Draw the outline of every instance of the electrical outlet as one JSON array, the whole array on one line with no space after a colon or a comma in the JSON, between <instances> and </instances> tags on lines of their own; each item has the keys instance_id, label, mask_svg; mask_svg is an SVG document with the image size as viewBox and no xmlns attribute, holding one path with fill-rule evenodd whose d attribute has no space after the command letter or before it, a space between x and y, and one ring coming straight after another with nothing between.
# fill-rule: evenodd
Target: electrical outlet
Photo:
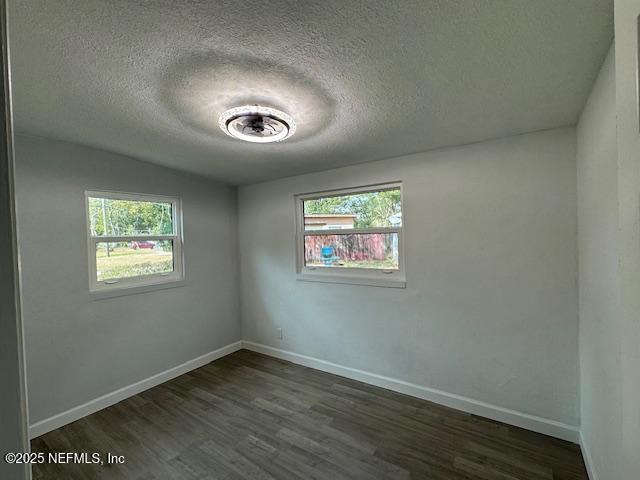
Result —
<instances>
[{"instance_id":1,"label":"electrical outlet","mask_svg":"<svg viewBox=\"0 0 640 480\"><path fill-rule=\"evenodd\" d=\"M282 328L278 327L276 330L277 339L282 340L283 338L283 333Z\"/></svg>"}]
</instances>

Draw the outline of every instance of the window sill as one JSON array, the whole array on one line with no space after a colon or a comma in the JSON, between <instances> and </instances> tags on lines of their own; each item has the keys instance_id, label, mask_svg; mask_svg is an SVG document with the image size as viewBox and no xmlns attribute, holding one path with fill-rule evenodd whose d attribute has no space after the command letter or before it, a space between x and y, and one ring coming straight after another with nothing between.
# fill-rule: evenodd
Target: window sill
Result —
<instances>
[{"instance_id":1,"label":"window sill","mask_svg":"<svg viewBox=\"0 0 640 480\"><path fill-rule=\"evenodd\" d=\"M173 280L151 284L126 286L97 290L93 290L89 293L91 300L99 300L123 296L133 295L166 289L181 287L185 285L185 279L179 279L177 280Z\"/></svg>"},{"instance_id":2,"label":"window sill","mask_svg":"<svg viewBox=\"0 0 640 480\"><path fill-rule=\"evenodd\" d=\"M308 273L306 272L297 274L297 281L345 284L392 288L406 288L406 281L404 277L388 278L381 278L378 276L367 276L348 274L336 274Z\"/></svg>"}]
</instances>

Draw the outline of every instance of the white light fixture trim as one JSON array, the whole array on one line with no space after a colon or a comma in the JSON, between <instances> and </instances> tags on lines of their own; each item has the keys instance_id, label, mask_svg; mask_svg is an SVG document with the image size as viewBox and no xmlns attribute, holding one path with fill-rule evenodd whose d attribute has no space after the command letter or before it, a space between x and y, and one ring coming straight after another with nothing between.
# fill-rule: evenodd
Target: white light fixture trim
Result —
<instances>
[{"instance_id":1,"label":"white light fixture trim","mask_svg":"<svg viewBox=\"0 0 640 480\"><path fill-rule=\"evenodd\" d=\"M255 105L246 105L227 110L220 115L219 120L219 127L228 135L246 141L257 143L265 143L278 142L290 137L295 133L296 127L294 120L290 116L283 112L273 108Z\"/></svg>"}]
</instances>

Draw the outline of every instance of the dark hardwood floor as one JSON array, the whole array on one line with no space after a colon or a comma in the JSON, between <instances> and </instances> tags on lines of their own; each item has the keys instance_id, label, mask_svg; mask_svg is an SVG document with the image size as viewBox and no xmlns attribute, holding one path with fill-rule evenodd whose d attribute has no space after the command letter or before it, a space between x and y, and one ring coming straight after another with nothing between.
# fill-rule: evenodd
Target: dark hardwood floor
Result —
<instances>
[{"instance_id":1,"label":"dark hardwood floor","mask_svg":"<svg viewBox=\"0 0 640 480\"><path fill-rule=\"evenodd\" d=\"M588 480L579 447L573 444L399 394L248 351L242 350L33 440L32 452L99 452L104 461L108 452L126 457L125 463L108 465L34 465L34 479L336 479L524 480Z\"/></svg>"}]
</instances>

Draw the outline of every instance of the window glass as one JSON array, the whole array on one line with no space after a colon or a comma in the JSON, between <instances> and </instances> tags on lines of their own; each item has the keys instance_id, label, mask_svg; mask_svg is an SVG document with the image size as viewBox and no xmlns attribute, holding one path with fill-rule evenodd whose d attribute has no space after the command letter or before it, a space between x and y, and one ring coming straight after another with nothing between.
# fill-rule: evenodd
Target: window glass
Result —
<instances>
[{"instance_id":1,"label":"window glass","mask_svg":"<svg viewBox=\"0 0 640 480\"><path fill-rule=\"evenodd\" d=\"M333 195L311 199L303 200L304 224L304 230L364 229L386 227L400 227L402 224L400 188L393 188L384 190L340 195Z\"/></svg>"},{"instance_id":2,"label":"window glass","mask_svg":"<svg viewBox=\"0 0 640 480\"><path fill-rule=\"evenodd\" d=\"M111 243L103 242L96 242L96 267L97 281L101 282L109 280L143 276L145 275L174 272L173 240L165 240L151 241L145 240Z\"/></svg>"},{"instance_id":3,"label":"window glass","mask_svg":"<svg viewBox=\"0 0 640 480\"><path fill-rule=\"evenodd\" d=\"M359 268L394 270L399 268L398 249L398 233L373 233L371 234L355 234L305 235L304 240L304 258L305 266L324 267Z\"/></svg>"},{"instance_id":4,"label":"window glass","mask_svg":"<svg viewBox=\"0 0 640 480\"><path fill-rule=\"evenodd\" d=\"M172 203L159 202L88 197L88 202L91 236L129 236L152 235L170 235L174 233Z\"/></svg>"}]
</instances>

